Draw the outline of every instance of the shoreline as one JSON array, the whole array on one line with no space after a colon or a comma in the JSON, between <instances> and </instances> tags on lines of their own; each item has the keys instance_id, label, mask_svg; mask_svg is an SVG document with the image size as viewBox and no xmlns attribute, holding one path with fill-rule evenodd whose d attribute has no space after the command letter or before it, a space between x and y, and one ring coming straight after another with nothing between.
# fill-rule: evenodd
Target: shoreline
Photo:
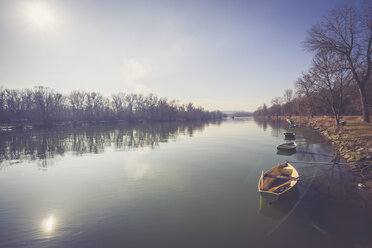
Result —
<instances>
[{"instance_id":1,"label":"shoreline","mask_svg":"<svg viewBox=\"0 0 372 248\"><path fill-rule=\"evenodd\" d=\"M297 124L304 125L317 131L330 141L331 141L333 147L348 164L346 167L355 179L357 190L369 208L372 209L372 123L366 123L362 121L361 117L357 116L345 116L342 120L346 122L345 125L337 127L334 123L334 119L330 116L317 116L312 118L305 116L294 116L290 118ZM283 116L279 116L278 118L285 121L289 117Z\"/></svg>"},{"instance_id":2,"label":"shoreline","mask_svg":"<svg viewBox=\"0 0 372 248\"><path fill-rule=\"evenodd\" d=\"M344 158L347 162L352 163L372 163L372 123L364 123L357 117L351 116L343 118L345 125L337 127L331 117L327 116L317 117L312 118L300 116L290 117L297 123L311 127L313 130L317 130L331 142L335 149L339 151L342 158ZM287 118L280 115L280 119L284 120Z\"/></svg>"}]
</instances>

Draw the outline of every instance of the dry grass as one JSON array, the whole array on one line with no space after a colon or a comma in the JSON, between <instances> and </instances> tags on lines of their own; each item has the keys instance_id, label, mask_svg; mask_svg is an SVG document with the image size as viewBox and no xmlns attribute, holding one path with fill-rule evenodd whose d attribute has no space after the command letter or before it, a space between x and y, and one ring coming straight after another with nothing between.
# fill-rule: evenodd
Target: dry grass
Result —
<instances>
[{"instance_id":1,"label":"dry grass","mask_svg":"<svg viewBox=\"0 0 372 248\"><path fill-rule=\"evenodd\" d=\"M372 148L372 123L367 123L362 121L362 117L358 116L346 116L342 118L342 121L346 121L346 125L337 127L335 124L334 118L330 116L318 116L313 118L305 117L293 117L294 120L298 122L307 123L311 122L316 121L317 125L323 129L327 130L331 133L341 135L342 139L346 141L354 143L365 148Z\"/></svg>"}]
</instances>

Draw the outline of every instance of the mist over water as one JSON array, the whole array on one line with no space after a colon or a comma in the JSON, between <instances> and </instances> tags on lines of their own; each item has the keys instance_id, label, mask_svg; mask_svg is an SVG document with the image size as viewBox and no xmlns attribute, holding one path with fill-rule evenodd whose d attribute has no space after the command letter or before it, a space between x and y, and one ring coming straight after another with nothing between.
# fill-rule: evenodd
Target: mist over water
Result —
<instances>
[{"instance_id":1,"label":"mist over water","mask_svg":"<svg viewBox=\"0 0 372 248\"><path fill-rule=\"evenodd\" d=\"M245 247L249 246L278 247L344 247L369 246L372 242L369 232L372 226L367 210L357 204L359 200L349 176L343 167L325 165L293 164L303 176L294 194L284 201L271 205L261 199L257 191L257 183L262 170L266 170L284 161L332 161L335 155L329 143L314 131L302 126L295 129L296 134L297 152L293 154L277 153L276 145L283 142L282 133L288 129L287 124L281 122L256 120L252 118L238 118L219 122L181 122L91 127L87 128L35 131L0 134L0 200L0 247Z\"/></svg>"}]
</instances>

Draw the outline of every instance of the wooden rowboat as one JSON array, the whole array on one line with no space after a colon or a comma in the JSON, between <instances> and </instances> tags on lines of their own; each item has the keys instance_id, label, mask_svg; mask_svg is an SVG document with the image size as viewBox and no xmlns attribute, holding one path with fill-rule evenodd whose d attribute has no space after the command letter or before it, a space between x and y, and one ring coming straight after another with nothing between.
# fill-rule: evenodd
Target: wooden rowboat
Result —
<instances>
[{"instance_id":1,"label":"wooden rowboat","mask_svg":"<svg viewBox=\"0 0 372 248\"><path fill-rule=\"evenodd\" d=\"M262 171L262 173L258 183L258 190L261 195L266 198L269 202L273 202L281 198L285 194L291 191L297 184L298 178L299 180L299 175L296 169L290 164L286 162L287 163L280 164L265 172Z\"/></svg>"},{"instance_id":2,"label":"wooden rowboat","mask_svg":"<svg viewBox=\"0 0 372 248\"><path fill-rule=\"evenodd\" d=\"M297 145L295 142L291 142L287 143L281 144L277 146L277 149L281 151L292 151L296 149Z\"/></svg>"},{"instance_id":3,"label":"wooden rowboat","mask_svg":"<svg viewBox=\"0 0 372 248\"><path fill-rule=\"evenodd\" d=\"M295 133L291 132L284 132L283 134L285 139L295 139Z\"/></svg>"}]
</instances>

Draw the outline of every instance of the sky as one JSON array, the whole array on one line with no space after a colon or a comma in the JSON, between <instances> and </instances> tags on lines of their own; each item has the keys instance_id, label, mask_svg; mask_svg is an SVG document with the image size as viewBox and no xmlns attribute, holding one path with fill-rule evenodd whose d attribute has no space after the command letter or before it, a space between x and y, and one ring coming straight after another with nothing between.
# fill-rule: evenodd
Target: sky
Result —
<instances>
[{"instance_id":1,"label":"sky","mask_svg":"<svg viewBox=\"0 0 372 248\"><path fill-rule=\"evenodd\" d=\"M47 86L64 93L68 93L74 90L95 91L108 96L117 92L146 94L151 93L170 99L177 99L181 103L192 102L209 110L236 110L253 111L259 106L265 103L269 105L272 98L283 95L285 89L292 88L297 78L310 67L312 54L304 50L302 43L306 38L308 30L334 7L345 2L344 0L278 0L212 1L202 0L174 1L64 0L0 0L0 86L7 88L29 88L39 85Z\"/></svg>"}]
</instances>

